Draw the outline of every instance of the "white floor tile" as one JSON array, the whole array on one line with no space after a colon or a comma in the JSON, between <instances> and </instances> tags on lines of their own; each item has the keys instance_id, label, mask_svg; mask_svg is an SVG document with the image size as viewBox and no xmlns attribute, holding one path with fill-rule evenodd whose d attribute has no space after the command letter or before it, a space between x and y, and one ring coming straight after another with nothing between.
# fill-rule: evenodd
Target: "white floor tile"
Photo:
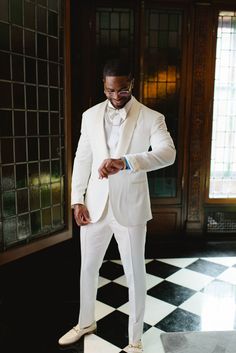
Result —
<instances>
[{"instance_id":1,"label":"white floor tile","mask_svg":"<svg viewBox=\"0 0 236 353\"><path fill-rule=\"evenodd\" d=\"M144 321L145 322L151 325L154 325L161 320L166 316L176 309L176 306L173 305L160 300L155 298L148 295L147 294ZM118 308L118 310L128 315L129 315L129 303L125 303L125 304Z\"/></svg>"},{"instance_id":2,"label":"white floor tile","mask_svg":"<svg viewBox=\"0 0 236 353\"><path fill-rule=\"evenodd\" d=\"M174 266L175 266L183 268L186 267L197 260L199 259L197 258L168 258L164 259L159 259L157 260Z\"/></svg>"},{"instance_id":3,"label":"white floor tile","mask_svg":"<svg viewBox=\"0 0 236 353\"><path fill-rule=\"evenodd\" d=\"M115 309L108 305L101 302L97 300L96 302L95 309L95 315L96 321L97 321L108 315L115 310Z\"/></svg>"},{"instance_id":4,"label":"white floor tile","mask_svg":"<svg viewBox=\"0 0 236 353\"><path fill-rule=\"evenodd\" d=\"M144 352L147 353L164 353L164 351L160 337L160 333L164 331L162 331L154 327L151 327L145 334L144 332L143 338Z\"/></svg>"},{"instance_id":5,"label":"white floor tile","mask_svg":"<svg viewBox=\"0 0 236 353\"><path fill-rule=\"evenodd\" d=\"M99 337L97 335L91 334L93 335L86 335L84 339L84 353L118 353L122 350L120 348L115 346Z\"/></svg>"},{"instance_id":6,"label":"white floor tile","mask_svg":"<svg viewBox=\"0 0 236 353\"><path fill-rule=\"evenodd\" d=\"M180 308L188 311L195 314L200 316L202 314L202 310L204 299L204 294L200 292L197 292L191 297L179 306Z\"/></svg>"},{"instance_id":7,"label":"white floor tile","mask_svg":"<svg viewBox=\"0 0 236 353\"><path fill-rule=\"evenodd\" d=\"M142 338L143 345L144 351L146 353L165 353L160 339L160 333L164 331L162 331L154 327L152 327L146 332L144 334ZM123 349L126 353L127 352L128 346Z\"/></svg>"},{"instance_id":8,"label":"white floor tile","mask_svg":"<svg viewBox=\"0 0 236 353\"><path fill-rule=\"evenodd\" d=\"M232 266L236 264L236 257L203 257L202 259L209 261L226 266Z\"/></svg>"},{"instance_id":9,"label":"white floor tile","mask_svg":"<svg viewBox=\"0 0 236 353\"><path fill-rule=\"evenodd\" d=\"M145 322L151 325L154 325L176 309L176 306L170 304L163 301L147 295L146 304L146 306L144 318L144 322Z\"/></svg>"},{"instance_id":10,"label":"white floor tile","mask_svg":"<svg viewBox=\"0 0 236 353\"><path fill-rule=\"evenodd\" d=\"M200 290L213 280L213 277L208 276L188 269L181 269L175 273L165 279L173 283L181 285L191 289L199 291Z\"/></svg>"},{"instance_id":11,"label":"white floor tile","mask_svg":"<svg viewBox=\"0 0 236 353\"><path fill-rule=\"evenodd\" d=\"M152 275L147 273L146 276L146 280L147 290L162 282L163 280L163 279L157 276ZM127 283L125 275L119 277L112 282L114 282L124 286L127 287Z\"/></svg>"},{"instance_id":12,"label":"white floor tile","mask_svg":"<svg viewBox=\"0 0 236 353\"><path fill-rule=\"evenodd\" d=\"M229 268L226 270L217 277L217 278L230 283L236 285L236 268Z\"/></svg>"},{"instance_id":13,"label":"white floor tile","mask_svg":"<svg viewBox=\"0 0 236 353\"><path fill-rule=\"evenodd\" d=\"M146 265L148 263L154 260L152 259L146 259L145 262Z\"/></svg>"},{"instance_id":14,"label":"white floor tile","mask_svg":"<svg viewBox=\"0 0 236 353\"><path fill-rule=\"evenodd\" d=\"M105 278L100 276L99 275L98 282L98 288L99 288L109 283L111 281Z\"/></svg>"},{"instance_id":15,"label":"white floor tile","mask_svg":"<svg viewBox=\"0 0 236 353\"><path fill-rule=\"evenodd\" d=\"M147 290L148 290L158 284L162 282L163 282L163 278L161 278L157 276L152 275L147 273L146 276L146 280Z\"/></svg>"},{"instance_id":16,"label":"white floor tile","mask_svg":"<svg viewBox=\"0 0 236 353\"><path fill-rule=\"evenodd\" d=\"M125 275L122 276L117 278L113 281L113 282L117 283L123 286L127 287L127 283Z\"/></svg>"}]
</instances>

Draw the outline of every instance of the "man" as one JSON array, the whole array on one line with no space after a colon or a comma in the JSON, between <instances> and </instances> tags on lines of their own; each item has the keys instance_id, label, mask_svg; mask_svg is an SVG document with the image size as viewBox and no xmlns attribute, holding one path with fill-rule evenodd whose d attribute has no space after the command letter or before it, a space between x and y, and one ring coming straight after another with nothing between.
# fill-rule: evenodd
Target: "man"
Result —
<instances>
[{"instance_id":1,"label":"man","mask_svg":"<svg viewBox=\"0 0 236 353\"><path fill-rule=\"evenodd\" d=\"M129 289L130 314L129 319L129 343L128 352L133 353L143 352L141 339L143 330L143 321L145 306L146 289L144 252L146 232L146 222L152 218L147 177L147 172L165 167L173 163L175 159L175 147L166 126L163 115L139 103L132 95L134 80L127 64L123 65L119 60L111 60L106 63L103 73L104 90L107 100L88 109L83 115L81 133L74 162L72 180L72 205L76 222L81 228L81 283L79 324L58 340L60 345L72 344L83 336L96 330L95 316L94 314L99 270L113 233L117 242Z\"/></svg>"}]
</instances>

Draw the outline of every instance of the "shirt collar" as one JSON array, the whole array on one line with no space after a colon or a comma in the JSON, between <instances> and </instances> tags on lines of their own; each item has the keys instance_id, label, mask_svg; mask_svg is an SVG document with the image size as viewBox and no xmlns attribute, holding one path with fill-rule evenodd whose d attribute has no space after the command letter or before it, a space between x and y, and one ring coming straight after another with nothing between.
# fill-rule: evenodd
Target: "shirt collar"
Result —
<instances>
[{"instance_id":1,"label":"shirt collar","mask_svg":"<svg viewBox=\"0 0 236 353\"><path fill-rule=\"evenodd\" d=\"M116 109L109 100L107 106L108 115L110 110L110 112L115 112L119 113L122 119L125 120L127 117L129 111L131 107L134 100L134 98L135 97L131 96L131 99L126 103L124 107L120 109Z\"/></svg>"}]
</instances>

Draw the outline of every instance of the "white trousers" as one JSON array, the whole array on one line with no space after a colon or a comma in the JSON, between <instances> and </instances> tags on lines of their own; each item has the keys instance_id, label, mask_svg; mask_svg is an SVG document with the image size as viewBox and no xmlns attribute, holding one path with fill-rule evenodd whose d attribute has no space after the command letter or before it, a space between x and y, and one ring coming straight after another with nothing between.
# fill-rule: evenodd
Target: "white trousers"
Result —
<instances>
[{"instance_id":1,"label":"white trousers","mask_svg":"<svg viewBox=\"0 0 236 353\"><path fill-rule=\"evenodd\" d=\"M82 226L80 234L81 242L81 265L80 288L80 304L79 325L83 328L88 326L95 321L95 306L98 282L99 270L102 264L104 256L112 237L113 233L117 242L129 290L129 308L130 312L129 319L129 343L135 343L141 338L143 331L143 321L145 308L146 292L146 278L144 253L146 234L146 224L132 227L125 227L119 224L114 217L109 202L102 218L96 223Z\"/></svg>"}]
</instances>

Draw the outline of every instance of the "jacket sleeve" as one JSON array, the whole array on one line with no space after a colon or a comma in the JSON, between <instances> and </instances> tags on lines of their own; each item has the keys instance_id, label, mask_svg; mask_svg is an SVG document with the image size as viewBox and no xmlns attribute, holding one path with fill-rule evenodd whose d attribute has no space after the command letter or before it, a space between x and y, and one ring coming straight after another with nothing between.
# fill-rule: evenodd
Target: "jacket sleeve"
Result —
<instances>
[{"instance_id":1,"label":"jacket sleeve","mask_svg":"<svg viewBox=\"0 0 236 353\"><path fill-rule=\"evenodd\" d=\"M164 116L160 115L155 118L152 124L150 134L150 145L152 149L151 151L144 152L132 154L126 154L124 158L127 158L129 164L133 172L142 171L146 172L156 170L170 165L174 163L176 155L175 147L172 139L167 129Z\"/></svg>"},{"instance_id":2,"label":"jacket sleeve","mask_svg":"<svg viewBox=\"0 0 236 353\"><path fill-rule=\"evenodd\" d=\"M80 204L84 204L84 195L86 191L88 183L89 178L91 173L92 157L92 153L86 126L86 119L83 114L81 129L81 134L79 140L77 149L74 160L73 167L72 177L71 194L71 204L73 209L73 205L80 203Z\"/></svg>"}]
</instances>

